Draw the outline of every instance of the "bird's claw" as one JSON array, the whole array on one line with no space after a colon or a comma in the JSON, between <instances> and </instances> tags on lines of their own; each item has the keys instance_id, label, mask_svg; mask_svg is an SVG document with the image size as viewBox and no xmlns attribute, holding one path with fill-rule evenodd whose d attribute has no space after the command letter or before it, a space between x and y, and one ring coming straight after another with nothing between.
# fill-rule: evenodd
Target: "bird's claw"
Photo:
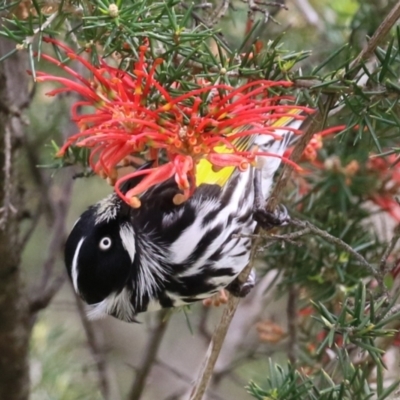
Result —
<instances>
[{"instance_id":1,"label":"bird's claw","mask_svg":"<svg viewBox=\"0 0 400 400\"><path fill-rule=\"evenodd\" d=\"M288 224L290 220L289 214L286 208L281 204L276 210L272 212L268 211L264 208L256 208L253 213L253 217L256 222L260 225L263 230L269 230L275 227L283 226Z\"/></svg>"},{"instance_id":2,"label":"bird's claw","mask_svg":"<svg viewBox=\"0 0 400 400\"><path fill-rule=\"evenodd\" d=\"M265 200L262 196L262 190L261 183L262 179L260 170L256 168L254 176L254 196L253 215L253 219L260 225L263 230L269 230L275 227L280 226L286 225L290 221L290 217L286 208L282 205L278 206L273 212L268 211L265 207Z\"/></svg>"},{"instance_id":3,"label":"bird's claw","mask_svg":"<svg viewBox=\"0 0 400 400\"><path fill-rule=\"evenodd\" d=\"M252 269L246 282L242 283L239 282L238 278L235 278L226 288L233 296L242 298L247 296L253 288L254 288L255 284L256 277L254 269Z\"/></svg>"}]
</instances>

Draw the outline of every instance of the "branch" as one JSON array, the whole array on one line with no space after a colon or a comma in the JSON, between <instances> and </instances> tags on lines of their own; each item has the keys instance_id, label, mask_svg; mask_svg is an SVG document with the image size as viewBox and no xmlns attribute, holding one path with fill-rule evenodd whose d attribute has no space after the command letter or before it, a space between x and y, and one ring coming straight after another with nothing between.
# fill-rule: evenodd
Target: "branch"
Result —
<instances>
[{"instance_id":1,"label":"branch","mask_svg":"<svg viewBox=\"0 0 400 400\"><path fill-rule=\"evenodd\" d=\"M351 64L350 67L350 71L357 67L357 71L361 67L363 62L368 60L374 53L379 44L386 36L394 25L400 18L400 1L395 5L377 29L366 46Z\"/></svg>"},{"instance_id":2,"label":"branch","mask_svg":"<svg viewBox=\"0 0 400 400\"><path fill-rule=\"evenodd\" d=\"M213 28L213 24L211 22L207 21L201 16L196 12L192 10L191 13L192 18L198 23L200 23L206 27L210 29ZM229 45L223 34L220 32L216 32L216 34L219 38L225 45L229 47ZM188 10L190 8L189 7L185 2L181 2L180 4L184 9ZM229 0L228 1L228 6L229 4Z\"/></svg>"},{"instance_id":3,"label":"branch","mask_svg":"<svg viewBox=\"0 0 400 400\"><path fill-rule=\"evenodd\" d=\"M29 212L27 213L30 220L30 225L26 231L25 232L20 241L21 248L25 248L29 240L36 228L39 222L43 212L44 207L43 206L42 202L39 202L35 211L36 212Z\"/></svg>"},{"instance_id":4,"label":"branch","mask_svg":"<svg viewBox=\"0 0 400 400\"><path fill-rule=\"evenodd\" d=\"M230 1L228 0L222 0L220 5L215 10L211 16L210 17L210 24L213 25L214 25L220 21L225 15L227 10L228 10L230 3Z\"/></svg>"},{"instance_id":5,"label":"branch","mask_svg":"<svg viewBox=\"0 0 400 400\"><path fill-rule=\"evenodd\" d=\"M283 3L285 2L264 2L260 0L242 0L243 2L248 3L250 11L251 14L255 14L257 12L264 14L264 24L268 22L269 19L277 23L277 21L276 21L268 10L263 8L264 7L272 6L273 7L277 7L277 10L282 9L288 10L288 7Z\"/></svg>"},{"instance_id":6,"label":"branch","mask_svg":"<svg viewBox=\"0 0 400 400\"><path fill-rule=\"evenodd\" d=\"M251 235L242 235L247 237L258 238L270 240L274 240L287 241L293 243L293 241L300 238L305 235L312 233L341 248L350 254L359 261L360 265L366 268L369 273L379 280L381 275L377 269L371 264L359 253L348 244L342 240L317 227L308 221L304 221L296 219L292 219L289 223L294 226L300 228L300 230L288 234L280 235L257 234ZM388 255L392 251L395 244L400 239L400 228L386 250L381 262L387 259Z\"/></svg>"},{"instance_id":7,"label":"branch","mask_svg":"<svg viewBox=\"0 0 400 400\"><path fill-rule=\"evenodd\" d=\"M391 268L387 265L387 262L390 255L394 249L397 243L400 238L400 226L397 226L395 229L394 235L386 248L382 256L379 267L383 277L389 272Z\"/></svg>"},{"instance_id":8,"label":"branch","mask_svg":"<svg viewBox=\"0 0 400 400\"><path fill-rule=\"evenodd\" d=\"M185 383L190 382L192 378L190 375L180 371L177 367L172 366L170 362L165 362L160 359L155 359L155 365L159 367L173 375L178 379ZM171 400L173 399L177 400L182 398L182 395L185 393L186 389L184 389L179 391L179 393L170 396L167 398ZM212 392L207 394L211 400L225 400L216 393Z\"/></svg>"},{"instance_id":9,"label":"branch","mask_svg":"<svg viewBox=\"0 0 400 400\"><path fill-rule=\"evenodd\" d=\"M34 41L35 37L40 33L41 33L50 26L52 22L56 19L59 14L59 11L56 11L48 17L44 23L37 28L33 29L33 33L31 36L27 36L22 43L22 44L17 45L17 49L21 50L28 47L29 46L31 46Z\"/></svg>"},{"instance_id":10,"label":"branch","mask_svg":"<svg viewBox=\"0 0 400 400\"><path fill-rule=\"evenodd\" d=\"M99 339L98 330L94 328L92 322L88 320L83 302L74 291L74 296L79 315L86 335L88 345L96 366L98 374L100 391L101 391L102 395L105 400L111 400L110 393L110 386L107 373L107 366L104 349Z\"/></svg>"},{"instance_id":11,"label":"branch","mask_svg":"<svg viewBox=\"0 0 400 400\"><path fill-rule=\"evenodd\" d=\"M268 241L285 241L293 243L293 244L296 243L295 240L305 235L310 233L310 230L307 228L298 231L285 234L281 235L275 234L268 235L270 234L265 234L239 235L235 235L235 237L250 237L254 239L255 238L260 237L264 239L268 239Z\"/></svg>"},{"instance_id":12,"label":"branch","mask_svg":"<svg viewBox=\"0 0 400 400\"><path fill-rule=\"evenodd\" d=\"M64 283L67 276L63 273L58 276L52 280L53 281L46 286L44 291L40 292L35 296L32 295L29 300L29 312L33 315L43 309L47 308L53 298L60 289Z\"/></svg>"},{"instance_id":13,"label":"branch","mask_svg":"<svg viewBox=\"0 0 400 400\"><path fill-rule=\"evenodd\" d=\"M297 359L298 344L297 342L298 338L297 331L297 316L298 290L295 285L290 285L288 295L287 307L288 329L288 359L292 365L296 365Z\"/></svg>"},{"instance_id":14,"label":"branch","mask_svg":"<svg viewBox=\"0 0 400 400\"><path fill-rule=\"evenodd\" d=\"M54 218L52 225L51 234L52 238L49 244L47 256L42 268L42 275L39 283L35 285L29 292L29 308L32 313L36 313L42 309L47 307L53 297L61 287L65 279L65 274L58 275L56 278L52 278L56 262L63 250L65 241L66 231L66 219L69 208L70 198L72 191L72 179L69 177L61 188L63 195L58 201L54 201L51 197L48 191L44 189L40 192L49 194L47 200L53 210Z\"/></svg>"},{"instance_id":15,"label":"branch","mask_svg":"<svg viewBox=\"0 0 400 400\"><path fill-rule=\"evenodd\" d=\"M169 319L167 316L169 312L168 310L164 310L159 313L159 317L158 322L156 326L152 332L151 337L148 342L146 350L141 364L137 370L137 373L132 387L128 396L128 400L138 400L140 399L144 389L148 375L150 372L153 365L156 361L157 356L159 348L164 337L166 330L168 326Z\"/></svg>"},{"instance_id":16,"label":"branch","mask_svg":"<svg viewBox=\"0 0 400 400\"><path fill-rule=\"evenodd\" d=\"M240 299L231 295L229 297L228 303L224 310L220 321L212 336L208 350L193 388L191 393L190 400L201 400L208 386L210 380L223 343L231 322L235 313L240 300ZM260 239L256 238L253 242L249 263L238 276L239 282L245 282L247 279L251 270L257 251L258 244Z\"/></svg>"},{"instance_id":17,"label":"branch","mask_svg":"<svg viewBox=\"0 0 400 400\"><path fill-rule=\"evenodd\" d=\"M313 233L321 237L327 241L343 249L350 254L373 276L380 282L382 278L377 269L366 260L363 256L342 240L336 237L331 235L327 232L318 228L314 225L307 221L302 221L294 219L289 222L293 225L305 230L308 229L310 233Z\"/></svg>"}]
</instances>

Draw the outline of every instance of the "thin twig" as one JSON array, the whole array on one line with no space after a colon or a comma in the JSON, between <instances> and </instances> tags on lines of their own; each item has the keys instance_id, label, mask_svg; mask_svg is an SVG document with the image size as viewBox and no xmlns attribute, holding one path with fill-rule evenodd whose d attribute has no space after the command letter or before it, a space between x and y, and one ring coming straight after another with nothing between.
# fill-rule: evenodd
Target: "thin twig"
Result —
<instances>
[{"instance_id":1,"label":"thin twig","mask_svg":"<svg viewBox=\"0 0 400 400\"><path fill-rule=\"evenodd\" d=\"M257 5L265 7L271 6L272 7L276 7L282 9L288 10L288 8L284 3L269 1L265 2L258 0L241 0L244 2L249 4L249 8L253 11L259 11L263 13L266 10L260 9L260 7L255 6Z\"/></svg>"},{"instance_id":2,"label":"thin twig","mask_svg":"<svg viewBox=\"0 0 400 400\"><path fill-rule=\"evenodd\" d=\"M238 235L233 236L235 237L241 237L241 238L245 237L254 238L252 239L259 237L263 239L276 241L293 241L305 235L310 233L310 229L306 228L304 229L286 234L281 235L275 234L270 234L266 233L262 234L258 234L244 235L242 234Z\"/></svg>"},{"instance_id":3,"label":"thin twig","mask_svg":"<svg viewBox=\"0 0 400 400\"><path fill-rule=\"evenodd\" d=\"M372 265L359 253L341 239L331 235L327 232L320 229L308 221L302 221L297 219L293 219L288 223L301 229L298 231L287 234L281 235L258 234L248 235L241 235L244 237L260 238L261 239L272 240L293 241L306 235L312 233L343 249L349 253L358 260L361 265L367 269L370 274L377 278L381 275L377 269ZM384 262L396 243L400 237L400 232L392 239L391 244L387 247L385 254L382 258L381 262Z\"/></svg>"},{"instance_id":4,"label":"thin twig","mask_svg":"<svg viewBox=\"0 0 400 400\"><path fill-rule=\"evenodd\" d=\"M75 49L78 50L81 48L77 37L74 30L73 29L69 20L70 19L65 19L65 22L64 22L66 30L67 30L67 34L71 39L75 46Z\"/></svg>"},{"instance_id":5,"label":"thin twig","mask_svg":"<svg viewBox=\"0 0 400 400\"><path fill-rule=\"evenodd\" d=\"M320 229L311 223L307 221L302 221L297 219L293 219L289 222L293 225L298 227L302 229L309 229L311 233L313 233L321 237L327 241L343 249L349 253L373 276L380 281L381 277L377 269L366 260L363 256L342 240L336 237L331 235L327 232Z\"/></svg>"},{"instance_id":6,"label":"thin twig","mask_svg":"<svg viewBox=\"0 0 400 400\"><path fill-rule=\"evenodd\" d=\"M350 65L350 71L355 67L361 68L362 62L367 60L374 54L376 49L380 43L386 36L394 25L400 18L400 2L399 0L391 10L372 36L367 45Z\"/></svg>"},{"instance_id":7,"label":"thin twig","mask_svg":"<svg viewBox=\"0 0 400 400\"><path fill-rule=\"evenodd\" d=\"M225 16L226 12L228 9L230 4L230 0L222 0L220 5L216 8L214 12L210 17L210 23L211 25L215 25L217 23Z\"/></svg>"},{"instance_id":8,"label":"thin twig","mask_svg":"<svg viewBox=\"0 0 400 400\"><path fill-rule=\"evenodd\" d=\"M98 374L99 382L99 387L102 394L104 400L111 400L110 393L110 386L108 378L107 369L107 364L104 349L99 339L98 332L93 326L92 322L88 320L84 305L80 298L74 291L74 295L76 302L76 304L78 311L86 336L88 345L96 366Z\"/></svg>"},{"instance_id":9,"label":"thin twig","mask_svg":"<svg viewBox=\"0 0 400 400\"><path fill-rule=\"evenodd\" d=\"M160 359L155 360L155 365L158 366L164 370L165 370L172 374L180 380L181 380L185 383L189 382L191 380L191 376L182 372L176 368L172 366L170 362L165 362ZM210 399L219 400L224 400L223 398L216 393L212 392L208 394ZM182 394L187 390L183 388L182 392L176 395L172 395L167 399L178 398L176 399L181 398L181 394Z\"/></svg>"},{"instance_id":10,"label":"thin twig","mask_svg":"<svg viewBox=\"0 0 400 400\"><path fill-rule=\"evenodd\" d=\"M192 18L198 23L200 23L206 27L210 29L214 26L208 21L207 21L201 16L196 12L192 10L191 13ZM225 45L229 47L229 45L223 34L220 32L218 32L216 33L219 38ZM180 4L183 8L188 9L189 9L189 7L185 2L181 2Z\"/></svg>"},{"instance_id":11,"label":"thin twig","mask_svg":"<svg viewBox=\"0 0 400 400\"><path fill-rule=\"evenodd\" d=\"M381 258L380 265L380 270L383 276L385 276L387 272L389 272L390 268L387 264L388 259L393 250L397 243L400 238L400 225L398 225L395 230L394 234L391 240L385 250Z\"/></svg>"},{"instance_id":12,"label":"thin twig","mask_svg":"<svg viewBox=\"0 0 400 400\"><path fill-rule=\"evenodd\" d=\"M267 6L277 7L279 11L279 9L283 9L288 10L288 8L284 3L276 2L264 2L260 0L242 0L243 2L248 3L250 11L249 10L250 14L254 14L257 12L264 14L264 24L268 22L270 18L273 22L278 23L273 17L269 11L262 7L269 7Z\"/></svg>"},{"instance_id":13,"label":"thin twig","mask_svg":"<svg viewBox=\"0 0 400 400\"><path fill-rule=\"evenodd\" d=\"M31 36L27 36L21 45L16 48L22 48L20 49L30 46L33 42L35 38L38 33L42 32L50 26L52 22L56 19L59 14L59 10L57 10L57 11L50 15L43 24L33 30L33 34Z\"/></svg>"},{"instance_id":14,"label":"thin twig","mask_svg":"<svg viewBox=\"0 0 400 400\"><path fill-rule=\"evenodd\" d=\"M298 338L297 331L297 319L298 315L297 311L298 295L298 288L294 285L290 285L288 295L287 307L288 329L288 358L292 365L295 365L297 361L298 342L297 339Z\"/></svg>"},{"instance_id":15,"label":"thin twig","mask_svg":"<svg viewBox=\"0 0 400 400\"><path fill-rule=\"evenodd\" d=\"M42 275L39 283L34 286L29 292L30 308L31 313L36 313L47 306L53 297L61 287L64 281L65 276L62 274L53 279L53 273L56 262L63 250L65 241L66 229L66 219L69 207L69 201L72 191L72 179L67 179L62 188L63 197L57 201L53 201L50 195L47 200L52 207L54 215L54 219L52 225L52 238L48 247L47 257L42 268Z\"/></svg>"},{"instance_id":16,"label":"thin twig","mask_svg":"<svg viewBox=\"0 0 400 400\"><path fill-rule=\"evenodd\" d=\"M38 224L43 213L44 209L42 202L39 202L37 206L36 210L34 213L29 215L29 217L31 221L30 225L26 231L25 232L20 241L21 248L25 248L25 247L36 228Z\"/></svg>"},{"instance_id":17,"label":"thin twig","mask_svg":"<svg viewBox=\"0 0 400 400\"><path fill-rule=\"evenodd\" d=\"M193 388L190 396L190 400L201 400L207 388L223 343L230 324L236 311L240 299L233 296L229 296L228 303L224 310L220 321L212 336L208 350ZM253 242L249 263L239 275L237 279L241 282L245 282L249 275L256 255L259 238L256 238Z\"/></svg>"},{"instance_id":18,"label":"thin twig","mask_svg":"<svg viewBox=\"0 0 400 400\"><path fill-rule=\"evenodd\" d=\"M158 322L149 339L145 353L141 364L137 370L136 376L128 397L129 400L139 400L144 390L147 378L150 372L152 367L156 360L159 348L166 332L169 320L166 316L170 313L167 309L160 312Z\"/></svg>"},{"instance_id":19,"label":"thin twig","mask_svg":"<svg viewBox=\"0 0 400 400\"><path fill-rule=\"evenodd\" d=\"M88 344L97 368L99 379L99 384L100 390L103 396L104 400L111 400L109 377L107 370L108 371L106 355L106 349L104 345L104 340L102 334L102 330L95 328L92 322L88 319L84 304L76 293L74 294L77 304L78 311L85 331ZM116 400L114 396L112 400Z\"/></svg>"},{"instance_id":20,"label":"thin twig","mask_svg":"<svg viewBox=\"0 0 400 400\"><path fill-rule=\"evenodd\" d=\"M203 9L212 8L213 6L213 4L211 3L205 2L203 3L194 5L193 8L196 9Z\"/></svg>"},{"instance_id":21,"label":"thin twig","mask_svg":"<svg viewBox=\"0 0 400 400\"><path fill-rule=\"evenodd\" d=\"M49 283L45 286L44 290L40 292L35 295L31 295L29 302L29 310L32 315L34 315L41 310L47 308L53 298L60 289L64 283L66 279L66 275L63 273L52 279L51 283Z\"/></svg>"},{"instance_id":22,"label":"thin twig","mask_svg":"<svg viewBox=\"0 0 400 400\"><path fill-rule=\"evenodd\" d=\"M197 380L190 396L190 400L201 400L208 386L209 381L212 375L213 370L230 324L239 302L239 298L232 296L230 296L228 303L224 311L218 326L213 335L206 356L206 358L202 365L199 376L201 378Z\"/></svg>"}]
</instances>

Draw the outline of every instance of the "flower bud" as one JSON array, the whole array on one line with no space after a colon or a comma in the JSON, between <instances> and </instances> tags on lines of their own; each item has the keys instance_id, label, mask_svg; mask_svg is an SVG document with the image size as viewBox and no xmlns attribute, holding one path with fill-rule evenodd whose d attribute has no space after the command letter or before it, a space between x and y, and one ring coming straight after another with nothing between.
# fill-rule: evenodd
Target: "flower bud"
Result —
<instances>
[{"instance_id":1,"label":"flower bud","mask_svg":"<svg viewBox=\"0 0 400 400\"><path fill-rule=\"evenodd\" d=\"M175 205L179 205L184 203L187 199L187 198L188 197L183 194L176 194L173 198L173 202Z\"/></svg>"},{"instance_id":2,"label":"flower bud","mask_svg":"<svg viewBox=\"0 0 400 400\"><path fill-rule=\"evenodd\" d=\"M138 209L136 208L140 208L141 204L141 202L139 198L135 196L134 196L129 199L129 205L133 208Z\"/></svg>"},{"instance_id":3,"label":"flower bud","mask_svg":"<svg viewBox=\"0 0 400 400\"><path fill-rule=\"evenodd\" d=\"M110 4L108 8L108 12L111 18L117 18L119 15L119 10L117 5L115 4Z\"/></svg>"}]
</instances>

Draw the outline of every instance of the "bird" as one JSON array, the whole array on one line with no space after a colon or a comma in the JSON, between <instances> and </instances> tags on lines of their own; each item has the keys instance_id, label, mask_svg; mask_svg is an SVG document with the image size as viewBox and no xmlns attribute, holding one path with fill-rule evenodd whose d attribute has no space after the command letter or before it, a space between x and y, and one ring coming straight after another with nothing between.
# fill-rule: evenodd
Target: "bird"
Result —
<instances>
[{"instance_id":1,"label":"bird","mask_svg":"<svg viewBox=\"0 0 400 400\"><path fill-rule=\"evenodd\" d=\"M136 316L143 312L187 305L209 298L224 288L236 296L245 296L255 284L255 274L253 270L246 283L240 284L237 277L249 262L252 243L251 238L258 222L266 229L273 226L286 224L289 218L286 208L279 208L273 213L266 211L264 206L273 185L274 176L281 163L280 157L293 141L293 130L286 130L287 126L298 128L302 122L296 119L285 118L277 124L275 135L280 135L280 140L266 135L252 135L251 139L241 138L243 147L257 146L260 151L268 152L279 157L258 156L255 165L241 171L233 167L227 167L215 172L206 160L199 162L196 175L196 190L183 204L176 205L172 199L180 191L173 178L149 188L140 197L141 207L131 208L115 192L86 209L75 223L66 241L64 258L66 267L74 290L89 306L88 316L93 319L109 315L126 322L137 322ZM120 189L123 194L138 184L142 177L137 176L123 183ZM149 168L150 162L140 168Z\"/></svg>"}]
</instances>

